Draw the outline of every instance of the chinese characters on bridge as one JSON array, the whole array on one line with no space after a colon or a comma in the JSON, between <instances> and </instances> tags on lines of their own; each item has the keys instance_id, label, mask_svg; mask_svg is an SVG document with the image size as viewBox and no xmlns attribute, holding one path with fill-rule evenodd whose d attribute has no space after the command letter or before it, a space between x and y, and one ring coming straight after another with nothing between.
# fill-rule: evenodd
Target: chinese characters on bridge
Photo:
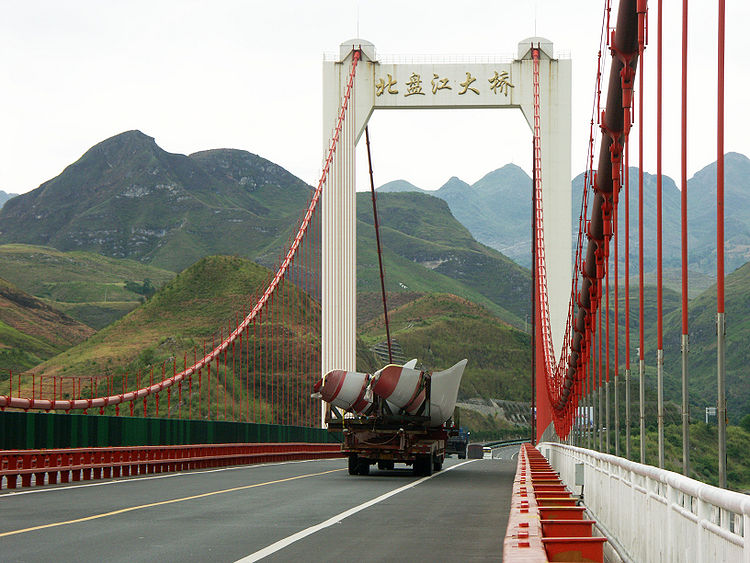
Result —
<instances>
[{"instance_id":1,"label":"chinese characters on bridge","mask_svg":"<svg viewBox=\"0 0 750 563\"><path fill-rule=\"evenodd\" d=\"M386 74L386 78L380 77L375 84L375 92L377 97L385 95L397 95L401 94L405 97L417 95L425 96L430 90L433 95L437 95L444 90L453 90L450 77L442 77L434 73L430 81L430 87L423 86L423 80L420 74L413 72L405 83L402 89L397 88L398 81L393 78L392 74ZM501 94L508 96L510 89L514 88L507 71L498 72L494 70L494 75L487 78L488 88L494 95ZM457 95L480 95L481 82L477 82L477 78L469 72L465 72L465 80L461 81L457 79L452 82L456 85Z\"/></svg>"}]
</instances>

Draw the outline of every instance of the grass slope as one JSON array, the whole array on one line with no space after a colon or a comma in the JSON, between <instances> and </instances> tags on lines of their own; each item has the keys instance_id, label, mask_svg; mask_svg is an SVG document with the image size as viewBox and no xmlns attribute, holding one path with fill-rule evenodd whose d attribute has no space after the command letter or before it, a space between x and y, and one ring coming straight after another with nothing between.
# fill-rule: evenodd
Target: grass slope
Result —
<instances>
[{"instance_id":1,"label":"grass slope","mask_svg":"<svg viewBox=\"0 0 750 563\"><path fill-rule=\"evenodd\" d=\"M530 368L530 336L506 324L482 307L454 295L429 293L390 311L389 318L392 337L400 343L405 355L410 358L417 358L429 369L444 369L464 358L469 359L459 392L459 397L463 398L480 396L516 400L530 400L528 376ZM372 345L385 339L384 321L380 318L374 318L360 327L360 335L365 344Z\"/></svg>"},{"instance_id":2,"label":"grass slope","mask_svg":"<svg viewBox=\"0 0 750 563\"><path fill-rule=\"evenodd\" d=\"M530 276L528 272L498 252L477 242L466 229L452 216L446 203L438 198L419 193L383 193L378 195L378 212L381 228L381 237L386 274L386 291L391 292L439 292L455 294L484 306L507 322L520 327L529 309ZM357 194L358 280L358 291L378 291L380 283L371 205L368 194Z\"/></svg>"},{"instance_id":3,"label":"grass slope","mask_svg":"<svg viewBox=\"0 0 750 563\"><path fill-rule=\"evenodd\" d=\"M43 361L84 340L95 332L91 328L74 320L40 300L20 290L5 280L0 279L0 378L5 379L8 375L8 370L23 371Z\"/></svg>"},{"instance_id":4,"label":"grass slope","mask_svg":"<svg viewBox=\"0 0 750 563\"><path fill-rule=\"evenodd\" d=\"M201 355L205 344L208 348L237 323L237 313L252 295L264 289L269 279L270 271L243 258L213 255L202 259L169 282L145 304L77 346L39 365L34 372L47 376L95 378L112 374L116 389L122 388L123 378L128 377L128 388L132 389L140 371L143 383L153 367L156 371L154 378L159 380L162 362L168 362L167 372L171 372L170 358L177 358L178 369ZM286 282L275 293L275 315L269 316L267 311L245 338L245 349L236 348L236 364L232 362L231 351L227 365L219 364L219 383L212 392L211 405L215 409L228 401L231 409L235 399L239 405L246 399L249 380L233 373L233 365L247 365L248 350L252 356L257 346L265 345L266 368L269 372L264 390L250 391L254 411L263 412L264 420L291 421L292 414L285 410L286 403L268 401L273 392L282 393L294 388L305 402L300 409L309 413L320 404L308 398L313 382L319 377L320 345L320 305L292 284ZM356 362L371 371L375 364L372 354L359 342ZM294 365L287 361L290 346L299 349ZM309 367L307 371L299 367L300 356ZM135 413L142 412L140 401L135 407ZM218 327L225 327L218 335L214 332ZM205 399L202 416L207 416ZM177 408L177 401L173 394L173 408ZM197 393L195 380L192 394Z\"/></svg>"},{"instance_id":5,"label":"grass slope","mask_svg":"<svg viewBox=\"0 0 750 563\"><path fill-rule=\"evenodd\" d=\"M706 425L703 421L690 424L690 477L702 482L718 486L718 445L717 427L713 425ZM745 493L750 492L750 458L745 454L750 448L750 432L738 426L731 425L727 426L727 479L729 489ZM664 433L665 437L665 468L676 473L682 473L682 429L680 424L666 424ZM646 432L646 463L658 464L658 435L656 430L652 429ZM633 434L631 457L632 461L639 461L640 441L637 428ZM621 441L621 452L624 452L624 437Z\"/></svg>"},{"instance_id":6,"label":"grass slope","mask_svg":"<svg viewBox=\"0 0 750 563\"><path fill-rule=\"evenodd\" d=\"M112 258L89 252L76 251L64 252L53 248L21 244L0 244L0 269L7 280L23 290L51 304L75 319L96 329L104 327L141 304L143 296L126 288L127 281L143 284L144 280L149 280L155 287L159 287L174 277L175 273L131 260Z\"/></svg>"},{"instance_id":7,"label":"grass slope","mask_svg":"<svg viewBox=\"0 0 750 563\"><path fill-rule=\"evenodd\" d=\"M728 417L735 423L750 412L750 388L745 367L750 361L750 348L746 345L750 338L750 262L727 275L725 287L725 301L727 325L726 362ZM688 303L689 331L688 375L689 399L693 418L702 418L705 406L716 406L717 394L716 371L716 289L715 284ZM682 333L680 295L666 286L663 293L664 375L664 399L679 404L681 400L681 362L680 339ZM656 305L656 286L645 286L644 335L646 367L646 384L649 389L656 389L657 310ZM638 309L639 305L637 287L631 287L630 302L631 346L631 367L635 378L638 374ZM621 290L619 308L620 374L624 374L625 326L624 294ZM610 317L614 318L613 301L610 302Z\"/></svg>"},{"instance_id":8,"label":"grass slope","mask_svg":"<svg viewBox=\"0 0 750 563\"><path fill-rule=\"evenodd\" d=\"M169 357L181 357L189 351L192 356L193 346L203 347L204 340L210 341L217 327L229 326L230 319L233 325L238 305L248 301L248 296L263 287L268 278L269 271L247 260L236 257L214 256L202 259L169 282L145 304L101 331L84 343L39 366L39 372L48 375L62 375L97 376L124 366L136 367L139 359L148 358L148 364L156 364Z\"/></svg>"},{"instance_id":9,"label":"grass slope","mask_svg":"<svg viewBox=\"0 0 750 563\"><path fill-rule=\"evenodd\" d=\"M736 422L745 415L750 413L750 387L748 383L747 365L750 361L750 294L750 262L739 268L727 276L725 286L725 306L727 323L726 336L726 382L728 417ZM717 396L716 369L716 289L714 285L689 303L689 391L692 405L702 411L704 407L715 405ZM681 374L680 352L681 316L679 309L665 315L664 323L665 343L665 394L679 402Z\"/></svg>"}]
</instances>

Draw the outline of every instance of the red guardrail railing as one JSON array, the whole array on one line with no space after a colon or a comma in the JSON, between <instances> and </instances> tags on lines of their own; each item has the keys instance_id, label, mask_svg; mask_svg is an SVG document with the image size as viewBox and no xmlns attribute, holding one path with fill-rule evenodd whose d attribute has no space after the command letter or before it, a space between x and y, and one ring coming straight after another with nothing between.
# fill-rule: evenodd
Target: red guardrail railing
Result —
<instances>
[{"instance_id":1,"label":"red guardrail railing","mask_svg":"<svg viewBox=\"0 0 750 563\"><path fill-rule=\"evenodd\" d=\"M522 444L513 489L510 516L503 547L503 559L505 563L516 563L554 561L603 561L603 545L608 539L593 535L595 521L582 519L586 508L577 504L577 500L562 483L559 477L539 451L529 444Z\"/></svg>"},{"instance_id":2,"label":"red guardrail railing","mask_svg":"<svg viewBox=\"0 0 750 563\"><path fill-rule=\"evenodd\" d=\"M333 458L342 456L339 444L289 443L253 443L249 444L217 444L56 449L42 450L0 450L0 488L15 489L19 484L23 487L36 486L96 479L120 477L248 464L296 460Z\"/></svg>"}]
</instances>

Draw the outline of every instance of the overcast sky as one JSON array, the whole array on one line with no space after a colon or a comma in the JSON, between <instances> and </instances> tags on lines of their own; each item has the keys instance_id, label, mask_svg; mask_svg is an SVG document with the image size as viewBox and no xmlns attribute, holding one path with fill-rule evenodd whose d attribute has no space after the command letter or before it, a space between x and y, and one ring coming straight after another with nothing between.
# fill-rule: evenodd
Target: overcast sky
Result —
<instances>
[{"instance_id":1,"label":"overcast sky","mask_svg":"<svg viewBox=\"0 0 750 563\"><path fill-rule=\"evenodd\" d=\"M337 53L340 42L358 36L374 43L380 54L408 55L515 54L519 40L535 35L546 37L573 59L573 107L572 174L584 169L602 13L603 0L428 1L362 0L295 1L291 0L132 0L128 1L70 0L0 0L0 190L23 193L54 177L96 143L125 130L138 129L151 136L166 151L185 154L220 147L244 149L274 161L312 185L317 182L322 161L321 66L324 53ZM376 112L370 123L376 185L402 177L425 189L437 189L452 175L472 183L488 172L511 162L530 170L530 132L519 110L423 111ZM716 1L691 1L689 163L690 175L716 159ZM750 155L750 119L746 99L750 90L744 36L750 17L748 0L727 0L727 41L726 150ZM673 0L665 10L665 118L664 173L679 179L680 2ZM656 0L650 1L650 44L646 52L647 143L646 169L656 168L653 154L656 35ZM360 159L357 188L366 189L366 163Z\"/></svg>"}]
</instances>

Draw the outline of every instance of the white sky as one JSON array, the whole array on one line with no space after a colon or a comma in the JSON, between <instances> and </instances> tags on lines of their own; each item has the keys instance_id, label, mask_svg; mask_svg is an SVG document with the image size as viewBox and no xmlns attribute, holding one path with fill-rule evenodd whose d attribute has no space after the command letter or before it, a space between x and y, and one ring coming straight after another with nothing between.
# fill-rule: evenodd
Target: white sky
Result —
<instances>
[{"instance_id":1,"label":"white sky","mask_svg":"<svg viewBox=\"0 0 750 563\"><path fill-rule=\"evenodd\" d=\"M321 143L321 65L323 53L337 53L339 43L356 36L373 42L380 54L412 55L435 54L515 54L518 41L533 35L544 36L573 58L573 175L584 170L603 0L427 1L379 0L244 0L132 0L128 1L70 0L0 0L0 190L23 194L55 176L97 142L128 129L141 129L168 152L183 153L222 147L244 149L274 161L312 185L317 182L323 155ZM401 177L425 189L437 189L453 174L470 183L511 161L530 170L530 132L519 111L505 110L376 112L370 124L376 186ZM716 159L716 1L691 1L689 161L689 175ZM748 107L740 105L750 89L742 36L750 22L750 6L746 0L727 0L726 149L750 155ZM680 44L681 2L673 1L665 8L664 173L679 180ZM646 54L647 86L647 170L656 168L653 154L656 35L656 0L650 2L650 44ZM359 159L359 189L367 188L366 161Z\"/></svg>"}]
</instances>

